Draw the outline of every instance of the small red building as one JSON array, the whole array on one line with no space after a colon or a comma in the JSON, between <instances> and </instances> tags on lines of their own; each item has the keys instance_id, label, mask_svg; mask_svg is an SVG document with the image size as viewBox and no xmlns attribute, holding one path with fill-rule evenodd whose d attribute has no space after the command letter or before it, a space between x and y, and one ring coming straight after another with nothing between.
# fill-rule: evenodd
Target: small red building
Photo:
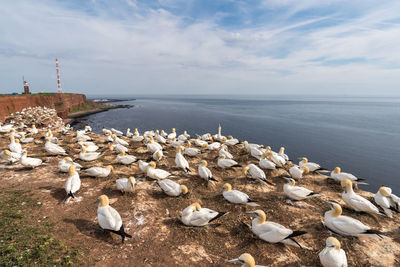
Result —
<instances>
[{"instance_id":1,"label":"small red building","mask_svg":"<svg viewBox=\"0 0 400 267\"><path fill-rule=\"evenodd\" d=\"M25 80L24 83L24 94L30 94L29 85Z\"/></svg>"}]
</instances>

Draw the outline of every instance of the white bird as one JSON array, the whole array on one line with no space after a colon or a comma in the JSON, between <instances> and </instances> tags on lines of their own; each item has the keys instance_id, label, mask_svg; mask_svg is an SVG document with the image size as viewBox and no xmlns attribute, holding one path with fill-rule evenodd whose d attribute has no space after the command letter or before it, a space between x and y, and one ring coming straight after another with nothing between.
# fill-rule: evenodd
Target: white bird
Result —
<instances>
[{"instance_id":1,"label":"white bird","mask_svg":"<svg viewBox=\"0 0 400 267\"><path fill-rule=\"evenodd\" d=\"M128 152L128 148L118 143L114 143L110 145L110 150L114 150L114 148L117 153L121 153L123 151Z\"/></svg>"},{"instance_id":2,"label":"white bird","mask_svg":"<svg viewBox=\"0 0 400 267\"><path fill-rule=\"evenodd\" d=\"M352 187L352 183L349 179L345 179L341 181L341 185L344 190L342 194L342 198L347 205L351 208L356 211L369 213L374 214L382 215L379 211L379 209L368 200L354 192Z\"/></svg>"},{"instance_id":3,"label":"white bird","mask_svg":"<svg viewBox=\"0 0 400 267\"><path fill-rule=\"evenodd\" d=\"M248 253L242 253L239 258L232 259L227 262L232 263L236 263L243 264L240 266L245 267L266 267L261 265L256 265L255 262L254 258Z\"/></svg>"},{"instance_id":4,"label":"white bird","mask_svg":"<svg viewBox=\"0 0 400 267\"><path fill-rule=\"evenodd\" d=\"M49 135L47 138L46 136L45 150L49 153L53 155L67 155L66 151L61 147L58 145L51 142L51 138Z\"/></svg>"},{"instance_id":5,"label":"white bird","mask_svg":"<svg viewBox=\"0 0 400 267\"><path fill-rule=\"evenodd\" d=\"M279 224L274 222L266 221L266 214L261 210L257 210L252 212L247 212L247 214L257 216L252 221L251 229L254 234L261 239L267 242L272 243L276 243L280 242L285 244L297 246L301 248L301 246L294 238L294 237L302 235L306 233L305 231L294 231Z\"/></svg>"},{"instance_id":6,"label":"white bird","mask_svg":"<svg viewBox=\"0 0 400 267\"><path fill-rule=\"evenodd\" d=\"M37 158L27 157L27 151L25 150L23 150L21 155L20 162L24 167L33 168L40 166L42 164L42 160Z\"/></svg>"},{"instance_id":7,"label":"white bird","mask_svg":"<svg viewBox=\"0 0 400 267\"><path fill-rule=\"evenodd\" d=\"M38 130L35 125L32 125L31 129L27 132L32 135L38 134Z\"/></svg>"},{"instance_id":8,"label":"white bird","mask_svg":"<svg viewBox=\"0 0 400 267\"><path fill-rule=\"evenodd\" d=\"M174 148L178 148L178 147L183 145L184 143L184 141L178 140L175 138L173 138L171 143Z\"/></svg>"},{"instance_id":9,"label":"white bird","mask_svg":"<svg viewBox=\"0 0 400 267\"><path fill-rule=\"evenodd\" d=\"M266 184L273 185L271 182L266 179L266 176L263 170L262 170L254 164L250 164L243 168L243 173L246 178L249 172L251 178L256 179Z\"/></svg>"},{"instance_id":10,"label":"white bird","mask_svg":"<svg viewBox=\"0 0 400 267\"><path fill-rule=\"evenodd\" d=\"M340 182L345 179L348 179L352 181L352 182L364 180L364 179L357 178L357 177L349 173L341 172L341 168L340 167L336 167L330 174L330 178L334 179L335 181Z\"/></svg>"},{"instance_id":11,"label":"white bird","mask_svg":"<svg viewBox=\"0 0 400 267\"><path fill-rule=\"evenodd\" d=\"M217 180L213 177L212 173L207 167L208 163L206 162L208 161L202 160L198 168L198 172L200 177L208 182L212 182L210 183L214 184L214 182L218 182L218 180Z\"/></svg>"},{"instance_id":12,"label":"white bird","mask_svg":"<svg viewBox=\"0 0 400 267\"><path fill-rule=\"evenodd\" d=\"M6 133L10 132L13 126L12 124L6 124L8 125L4 125L0 126L0 133Z\"/></svg>"},{"instance_id":13,"label":"white bird","mask_svg":"<svg viewBox=\"0 0 400 267\"><path fill-rule=\"evenodd\" d=\"M22 152L22 148L21 144L20 144L18 139L15 139L13 135L10 135L9 138L10 139L10 143L8 147L11 152L13 152L21 154Z\"/></svg>"},{"instance_id":14,"label":"white bird","mask_svg":"<svg viewBox=\"0 0 400 267\"><path fill-rule=\"evenodd\" d=\"M113 166L109 165L109 166L104 167L106 168L95 166L90 168L83 171L83 173L89 176L96 177L104 178L110 175L110 173L114 170Z\"/></svg>"},{"instance_id":15,"label":"white bird","mask_svg":"<svg viewBox=\"0 0 400 267\"><path fill-rule=\"evenodd\" d=\"M109 200L107 196L105 195L101 195L98 199L98 203L99 203L98 207L97 216L99 224L102 229L106 231L112 232L121 236L123 244L126 237L131 238L133 237L124 231L124 228L121 217L117 211L109 205Z\"/></svg>"},{"instance_id":16,"label":"white bird","mask_svg":"<svg viewBox=\"0 0 400 267\"><path fill-rule=\"evenodd\" d=\"M270 151L266 153L268 159L272 161L272 162L276 164L276 166L281 167L283 167L286 163L285 159L277 154L278 153L275 153L271 151Z\"/></svg>"},{"instance_id":17,"label":"white bird","mask_svg":"<svg viewBox=\"0 0 400 267\"><path fill-rule=\"evenodd\" d=\"M133 135L134 134L130 132L130 128L127 128L126 135L126 137L131 138Z\"/></svg>"},{"instance_id":18,"label":"white bird","mask_svg":"<svg viewBox=\"0 0 400 267\"><path fill-rule=\"evenodd\" d=\"M177 167L183 169L185 173L190 171L189 167L189 163L188 162L184 157L182 154L183 148L182 146L179 146L177 149L175 160L175 163Z\"/></svg>"},{"instance_id":19,"label":"white bird","mask_svg":"<svg viewBox=\"0 0 400 267\"><path fill-rule=\"evenodd\" d=\"M319 193L316 193L308 189L303 187L295 186L295 180L291 178L284 178L289 182L285 184L284 184L283 188L284 192L288 198L295 200L302 200L311 197L315 196Z\"/></svg>"},{"instance_id":20,"label":"white bird","mask_svg":"<svg viewBox=\"0 0 400 267\"><path fill-rule=\"evenodd\" d=\"M86 152L86 148L82 146L81 151L79 155L79 158L84 161L92 161L96 160L100 157L101 153L99 152Z\"/></svg>"},{"instance_id":21,"label":"white bird","mask_svg":"<svg viewBox=\"0 0 400 267\"><path fill-rule=\"evenodd\" d=\"M327 203L332 209L324 213L324 225L333 232L340 235L347 236L368 236L375 237L377 236L382 238L383 233L379 231L371 229L370 227L364 224L358 220L347 216L342 216L342 209L340 205L336 203L328 202Z\"/></svg>"},{"instance_id":22,"label":"white bird","mask_svg":"<svg viewBox=\"0 0 400 267\"><path fill-rule=\"evenodd\" d=\"M175 138L176 138L176 132L175 128L172 128L172 133L168 134L167 139L171 140Z\"/></svg>"},{"instance_id":23,"label":"white bird","mask_svg":"<svg viewBox=\"0 0 400 267\"><path fill-rule=\"evenodd\" d=\"M248 151L248 148L251 147L262 148L262 146L257 144L252 143L248 143L248 141L244 141L242 142L246 151Z\"/></svg>"},{"instance_id":24,"label":"white bird","mask_svg":"<svg viewBox=\"0 0 400 267\"><path fill-rule=\"evenodd\" d=\"M159 161L163 158L164 155L162 150L158 150L154 152L152 156L154 160Z\"/></svg>"},{"instance_id":25,"label":"white bird","mask_svg":"<svg viewBox=\"0 0 400 267\"><path fill-rule=\"evenodd\" d=\"M237 167L241 167L241 165L237 164L239 163L231 159L227 159L225 155L223 153L218 159L217 164L219 167L224 169L228 168Z\"/></svg>"},{"instance_id":26,"label":"white bird","mask_svg":"<svg viewBox=\"0 0 400 267\"><path fill-rule=\"evenodd\" d=\"M201 153L200 149L191 147L191 142L188 142L188 146L184 148L186 149L184 151L188 156L193 157Z\"/></svg>"},{"instance_id":27,"label":"white bird","mask_svg":"<svg viewBox=\"0 0 400 267\"><path fill-rule=\"evenodd\" d=\"M71 164L69 168L69 176L65 184L65 190L67 194L67 196L65 202L67 202L68 201L70 197L75 198L74 194L79 190L81 185L81 181L78 173L76 170L76 166L72 164Z\"/></svg>"},{"instance_id":28,"label":"white bird","mask_svg":"<svg viewBox=\"0 0 400 267\"><path fill-rule=\"evenodd\" d=\"M284 147L281 147L278 153L278 155L282 157L285 161L289 161L289 159L288 155L284 153L285 149Z\"/></svg>"},{"instance_id":29,"label":"white bird","mask_svg":"<svg viewBox=\"0 0 400 267\"><path fill-rule=\"evenodd\" d=\"M158 143L154 141L153 137L150 137L150 140L148 144L147 145L147 149L152 153L157 152L155 151L161 150L163 149L161 145Z\"/></svg>"},{"instance_id":30,"label":"white bird","mask_svg":"<svg viewBox=\"0 0 400 267\"><path fill-rule=\"evenodd\" d=\"M136 181L136 179L132 176L128 178L121 178L116 180L116 184L115 184L117 189L121 191L124 195L125 192L133 192L135 187Z\"/></svg>"},{"instance_id":31,"label":"white bird","mask_svg":"<svg viewBox=\"0 0 400 267\"><path fill-rule=\"evenodd\" d=\"M178 196L182 194L184 195L188 193L188 189L185 185L181 185L169 179L165 179L157 181L158 185L159 185L163 192L169 196L174 196L174 197Z\"/></svg>"},{"instance_id":32,"label":"white bird","mask_svg":"<svg viewBox=\"0 0 400 267\"><path fill-rule=\"evenodd\" d=\"M324 168L320 168L322 167L318 164L313 162L309 162L307 158L303 157L301 161L299 162L299 166L301 167L306 166L304 167L308 167L309 171L312 172L320 170L325 170Z\"/></svg>"},{"instance_id":33,"label":"white bird","mask_svg":"<svg viewBox=\"0 0 400 267\"><path fill-rule=\"evenodd\" d=\"M247 152L249 152L251 156L257 159L258 160L263 156L264 152L261 148L255 147L249 147L251 146L247 147Z\"/></svg>"},{"instance_id":34,"label":"white bird","mask_svg":"<svg viewBox=\"0 0 400 267\"><path fill-rule=\"evenodd\" d=\"M164 170L160 169L156 169L156 163L154 162L150 162L148 167L146 169L146 173L149 178L156 179L156 180L160 179L164 179L170 176L172 174Z\"/></svg>"},{"instance_id":35,"label":"white bird","mask_svg":"<svg viewBox=\"0 0 400 267\"><path fill-rule=\"evenodd\" d=\"M225 183L223 187L223 197L229 202L235 204L245 204L251 206L260 206L252 200L250 199L248 195L240 191L236 190L232 190L232 188L231 184L227 183Z\"/></svg>"},{"instance_id":36,"label":"white bird","mask_svg":"<svg viewBox=\"0 0 400 267\"><path fill-rule=\"evenodd\" d=\"M163 130L161 130L161 136L164 136L162 137L167 138L168 134Z\"/></svg>"},{"instance_id":37,"label":"white bird","mask_svg":"<svg viewBox=\"0 0 400 267\"><path fill-rule=\"evenodd\" d=\"M228 159L233 159L233 155L229 152L227 146L224 144L222 144L220 149L219 152L219 156L224 155L226 155L224 156Z\"/></svg>"},{"instance_id":38,"label":"white bird","mask_svg":"<svg viewBox=\"0 0 400 267\"><path fill-rule=\"evenodd\" d=\"M76 132L76 137L78 140L82 139L83 141L87 141L91 140L91 137L85 134L87 132L84 130L80 130Z\"/></svg>"},{"instance_id":39,"label":"white bird","mask_svg":"<svg viewBox=\"0 0 400 267\"><path fill-rule=\"evenodd\" d=\"M5 160L12 164L19 161L21 157L21 154L13 152L10 152L9 150L5 150L0 153L0 157Z\"/></svg>"},{"instance_id":40,"label":"white bird","mask_svg":"<svg viewBox=\"0 0 400 267\"><path fill-rule=\"evenodd\" d=\"M135 156L131 155L127 155L125 151L121 151L121 153L117 155L117 159L119 163L126 165L127 165L131 164L137 160L137 158Z\"/></svg>"},{"instance_id":41,"label":"white bird","mask_svg":"<svg viewBox=\"0 0 400 267\"><path fill-rule=\"evenodd\" d=\"M27 138L26 139L25 134L22 134L20 140L21 143L30 143L34 141L34 138L31 137Z\"/></svg>"},{"instance_id":42,"label":"white bird","mask_svg":"<svg viewBox=\"0 0 400 267\"><path fill-rule=\"evenodd\" d=\"M82 147L84 146L87 152L94 152L98 150L99 148L98 146L91 142L85 142L81 141L77 143Z\"/></svg>"},{"instance_id":43,"label":"white bird","mask_svg":"<svg viewBox=\"0 0 400 267\"><path fill-rule=\"evenodd\" d=\"M375 193L374 199L377 204L383 209L385 213L388 217L392 218L392 211L394 211L398 213L400 212L400 202L396 202L396 196L392 194L392 189L388 187L382 186L381 186L376 194Z\"/></svg>"},{"instance_id":44,"label":"white bird","mask_svg":"<svg viewBox=\"0 0 400 267\"><path fill-rule=\"evenodd\" d=\"M201 208L200 204L196 202L192 204L183 210L182 215L180 219L182 223L188 226L204 226L215 220L220 217L227 213L223 212L219 212L206 208Z\"/></svg>"},{"instance_id":45,"label":"white bird","mask_svg":"<svg viewBox=\"0 0 400 267\"><path fill-rule=\"evenodd\" d=\"M202 140L200 135L196 140L195 138L195 144L200 147L203 147L208 145L208 144L207 142Z\"/></svg>"},{"instance_id":46,"label":"white bird","mask_svg":"<svg viewBox=\"0 0 400 267\"><path fill-rule=\"evenodd\" d=\"M326 245L325 247L319 254L320 261L323 267L348 267L346 253L342 248L341 250L341 245L340 243L336 238L332 237L328 237L326 240Z\"/></svg>"},{"instance_id":47,"label":"white bird","mask_svg":"<svg viewBox=\"0 0 400 267\"><path fill-rule=\"evenodd\" d=\"M111 131L114 135L119 136L123 136L123 132L120 131L113 128L111 128Z\"/></svg>"},{"instance_id":48,"label":"white bird","mask_svg":"<svg viewBox=\"0 0 400 267\"><path fill-rule=\"evenodd\" d=\"M289 172L292 178L299 179L303 178L303 174L308 174L309 172L309 171L308 167L304 166L300 167L296 166L292 166L289 170Z\"/></svg>"},{"instance_id":49,"label":"white bird","mask_svg":"<svg viewBox=\"0 0 400 267\"><path fill-rule=\"evenodd\" d=\"M144 173L147 173L147 169L150 165L150 164L144 161L140 160L138 162L138 166L140 170Z\"/></svg>"},{"instance_id":50,"label":"white bird","mask_svg":"<svg viewBox=\"0 0 400 267\"><path fill-rule=\"evenodd\" d=\"M154 137L158 142L159 142L163 144L166 144L166 139L162 136L160 135L158 130L157 129Z\"/></svg>"},{"instance_id":51,"label":"white bird","mask_svg":"<svg viewBox=\"0 0 400 267\"><path fill-rule=\"evenodd\" d=\"M239 143L239 140L235 138L234 138L231 136L229 136L229 139L225 140L224 144L231 146L235 145Z\"/></svg>"},{"instance_id":52,"label":"white bird","mask_svg":"<svg viewBox=\"0 0 400 267\"><path fill-rule=\"evenodd\" d=\"M208 147L205 147L209 150L216 150L220 148L221 144L221 143L218 142L214 142L212 143L206 146Z\"/></svg>"},{"instance_id":53,"label":"white bird","mask_svg":"<svg viewBox=\"0 0 400 267\"><path fill-rule=\"evenodd\" d=\"M144 137L140 135L137 129L135 129L134 135L133 135L131 139L132 139L133 142L140 142L144 140Z\"/></svg>"},{"instance_id":54,"label":"white bird","mask_svg":"<svg viewBox=\"0 0 400 267\"><path fill-rule=\"evenodd\" d=\"M205 133L207 134L203 134L201 137L202 140L205 141L211 141L212 139L211 134L209 133Z\"/></svg>"},{"instance_id":55,"label":"white bird","mask_svg":"<svg viewBox=\"0 0 400 267\"><path fill-rule=\"evenodd\" d=\"M113 135L112 136L112 137L114 141L114 143L119 144L125 147L129 146L129 143L124 140L120 138L118 138L115 134Z\"/></svg>"},{"instance_id":56,"label":"white bird","mask_svg":"<svg viewBox=\"0 0 400 267\"><path fill-rule=\"evenodd\" d=\"M259 164L260 168L265 169L269 169L271 170L276 169L276 164L271 161L267 159L266 154L262 154L264 155L260 158Z\"/></svg>"},{"instance_id":57,"label":"white bird","mask_svg":"<svg viewBox=\"0 0 400 267\"><path fill-rule=\"evenodd\" d=\"M59 161L58 166L60 171L63 172L69 172L70 166L73 165L76 167L76 170L79 170L83 167L79 164L74 162L73 161L70 157L66 157L60 160Z\"/></svg>"}]
</instances>

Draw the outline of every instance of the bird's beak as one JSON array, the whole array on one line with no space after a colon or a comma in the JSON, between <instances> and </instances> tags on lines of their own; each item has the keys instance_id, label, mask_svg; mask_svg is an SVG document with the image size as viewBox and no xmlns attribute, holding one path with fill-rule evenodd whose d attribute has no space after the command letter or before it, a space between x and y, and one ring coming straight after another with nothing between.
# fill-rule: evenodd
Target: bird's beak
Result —
<instances>
[{"instance_id":1,"label":"bird's beak","mask_svg":"<svg viewBox=\"0 0 400 267\"><path fill-rule=\"evenodd\" d=\"M242 261L238 258L234 258L236 259L232 259L227 262L231 263L235 263L240 262Z\"/></svg>"},{"instance_id":2,"label":"bird's beak","mask_svg":"<svg viewBox=\"0 0 400 267\"><path fill-rule=\"evenodd\" d=\"M328 206L332 208L333 206L333 204L332 203L328 201L324 201Z\"/></svg>"},{"instance_id":3,"label":"bird's beak","mask_svg":"<svg viewBox=\"0 0 400 267\"><path fill-rule=\"evenodd\" d=\"M287 177L282 177L289 182L291 178Z\"/></svg>"},{"instance_id":4,"label":"bird's beak","mask_svg":"<svg viewBox=\"0 0 400 267\"><path fill-rule=\"evenodd\" d=\"M99 204L100 202L100 200L98 199L93 203L95 204Z\"/></svg>"},{"instance_id":5,"label":"bird's beak","mask_svg":"<svg viewBox=\"0 0 400 267\"><path fill-rule=\"evenodd\" d=\"M296 159L301 160L303 159L303 157L299 157Z\"/></svg>"},{"instance_id":6,"label":"bird's beak","mask_svg":"<svg viewBox=\"0 0 400 267\"><path fill-rule=\"evenodd\" d=\"M258 216L258 213L253 211L254 212L246 212L247 215L254 215Z\"/></svg>"}]
</instances>

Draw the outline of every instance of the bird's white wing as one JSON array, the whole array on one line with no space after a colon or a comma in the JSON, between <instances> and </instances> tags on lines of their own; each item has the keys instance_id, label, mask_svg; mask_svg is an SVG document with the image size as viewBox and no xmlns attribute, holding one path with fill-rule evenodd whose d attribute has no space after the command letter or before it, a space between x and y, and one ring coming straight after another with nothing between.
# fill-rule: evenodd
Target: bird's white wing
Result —
<instances>
[{"instance_id":1,"label":"bird's white wing","mask_svg":"<svg viewBox=\"0 0 400 267\"><path fill-rule=\"evenodd\" d=\"M302 197L303 198L307 196L311 193L312 193L312 191L303 187L294 186L290 189L291 191L291 193L299 197Z\"/></svg>"},{"instance_id":2,"label":"bird's white wing","mask_svg":"<svg viewBox=\"0 0 400 267\"><path fill-rule=\"evenodd\" d=\"M342 232L349 234L359 234L364 232L370 229L371 228L367 226L358 220L345 216L341 216L337 218L336 218L331 222L333 226Z\"/></svg>"}]
</instances>

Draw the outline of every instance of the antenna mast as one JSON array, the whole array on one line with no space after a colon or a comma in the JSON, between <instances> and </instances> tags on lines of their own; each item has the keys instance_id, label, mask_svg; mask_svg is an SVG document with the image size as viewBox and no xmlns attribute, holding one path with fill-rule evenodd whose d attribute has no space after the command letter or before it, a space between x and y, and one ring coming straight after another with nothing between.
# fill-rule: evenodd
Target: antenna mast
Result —
<instances>
[{"instance_id":1,"label":"antenna mast","mask_svg":"<svg viewBox=\"0 0 400 267\"><path fill-rule=\"evenodd\" d=\"M58 93L62 93L62 90L60 80L60 76L59 65L58 58L56 58L56 67L57 79L57 83Z\"/></svg>"}]
</instances>

